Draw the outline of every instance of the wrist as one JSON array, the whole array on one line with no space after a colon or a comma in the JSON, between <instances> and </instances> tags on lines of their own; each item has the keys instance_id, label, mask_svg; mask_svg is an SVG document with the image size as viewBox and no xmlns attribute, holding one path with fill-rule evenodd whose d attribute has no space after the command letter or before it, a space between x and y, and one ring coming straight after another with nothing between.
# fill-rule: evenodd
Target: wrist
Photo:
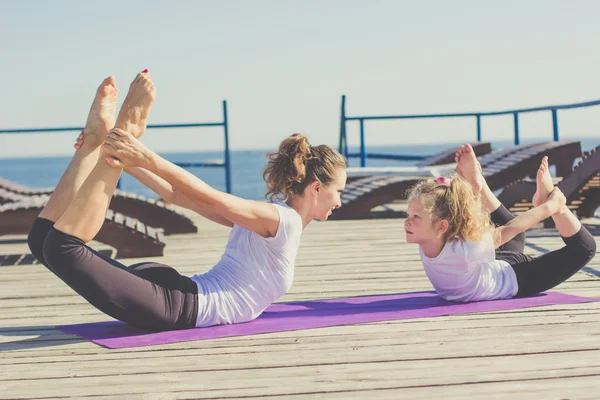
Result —
<instances>
[{"instance_id":1,"label":"wrist","mask_svg":"<svg viewBox=\"0 0 600 400\"><path fill-rule=\"evenodd\" d=\"M149 149L145 149L144 154L144 158L145 162L144 169L145 169L154 173L158 170L158 166L160 157L155 153Z\"/></svg>"},{"instance_id":2,"label":"wrist","mask_svg":"<svg viewBox=\"0 0 600 400\"><path fill-rule=\"evenodd\" d=\"M547 202L543 204L544 215L545 217L549 217L551 216L558 211L553 205L548 202Z\"/></svg>"}]
</instances>

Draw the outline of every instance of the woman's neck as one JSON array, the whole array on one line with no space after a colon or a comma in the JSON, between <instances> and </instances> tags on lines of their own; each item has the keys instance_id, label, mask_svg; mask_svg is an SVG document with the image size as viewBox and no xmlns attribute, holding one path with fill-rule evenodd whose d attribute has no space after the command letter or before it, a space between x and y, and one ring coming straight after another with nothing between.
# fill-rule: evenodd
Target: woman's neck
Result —
<instances>
[{"instance_id":1,"label":"woman's neck","mask_svg":"<svg viewBox=\"0 0 600 400\"><path fill-rule=\"evenodd\" d=\"M286 200L286 204L297 212L301 217L303 224L303 229L312 221L311 212L311 205L306 201L302 198L295 197L291 197Z\"/></svg>"},{"instance_id":2,"label":"woman's neck","mask_svg":"<svg viewBox=\"0 0 600 400\"><path fill-rule=\"evenodd\" d=\"M442 239L433 239L419 244L421 248L424 255L429 258L435 258L440 254L443 249L445 245L445 241Z\"/></svg>"}]
</instances>

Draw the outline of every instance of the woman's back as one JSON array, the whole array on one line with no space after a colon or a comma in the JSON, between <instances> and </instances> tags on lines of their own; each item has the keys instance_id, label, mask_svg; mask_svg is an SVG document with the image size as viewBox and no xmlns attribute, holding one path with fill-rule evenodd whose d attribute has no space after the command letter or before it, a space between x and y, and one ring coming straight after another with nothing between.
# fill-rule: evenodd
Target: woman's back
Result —
<instances>
[{"instance_id":1,"label":"woman's back","mask_svg":"<svg viewBox=\"0 0 600 400\"><path fill-rule=\"evenodd\" d=\"M294 264L302 231L302 219L296 211L282 202L274 202L280 217L277 233L273 238L265 238L256 233L236 225L230 234L226 249L220 260L209 272L191 277L198 286L198 314L197 327L245 322L255 319L269 305L288 291L292 284L294 272Z\"/></svg>"}]
</instances>

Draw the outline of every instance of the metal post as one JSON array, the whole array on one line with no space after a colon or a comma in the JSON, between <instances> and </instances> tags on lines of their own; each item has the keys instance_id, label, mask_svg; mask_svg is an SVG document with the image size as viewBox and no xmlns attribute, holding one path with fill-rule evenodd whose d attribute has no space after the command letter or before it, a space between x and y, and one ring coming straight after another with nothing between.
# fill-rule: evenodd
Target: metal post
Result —
<instances>
[{"instance_id":1,"label":"metal post","mask_svg":"<svg viewBox=\"0 0 600 400\"><path fill-rule=\"evenodd\" d=\"M225 155L225 176L226 192L231 194L231 177L230 154L228 132L228 124L227 107L227 103L224 99L222 103L223 107L223 123L224 133Z\"/></svg>"},{"instance_id":2,"label":"metal post","mask_svg":"<svg viewBox=\"0 0 600 400\"><path fill-rule=\"evenodd\" d=\"M361 167L365 167L366 165L366 157L367 159L365 146L364 129L364 121L365 120L361 119L359 120L360 124L360 149Z\"/></svg>"},{"instance_id":3,"label":"metal post","mask_svg":"<svg viewBox=\"0 0 600 400\"><path fill-rule=\"evenodd\" d=\"M553 140L555 141L559 141L558 121L557 116L557 110L555 109L551 109L552 113L553 129Z\"/></svg>"},{"instance_id":4,"label":"metal post","mask_svg":"<svg viewBox=\"0 0 600 400\"><path fill-rule=\"evenodd\" d=\"M514 118L514 143L515 145L519 145L520 144L519 133L518 114L516 111L514 114L513 112Z\"/></svg>"},{"instance_id":5,"label":"metal post","mask_svg":"<svg viewBox=\"0 0 600 400\"><path fill-rule=\"evenodd\" d=\"M345 104L346 96L342 94L341 109L340 131L340 135L339 146L338 151L343 154L348 159L348 150L346 132L346 115Z\"/></svg>"},{"instance_id":6,"label":"metal post","mask_svg":"<svg viewBox=\"0 0 600 400\"><path fill-rule=\"evenodd\" d=\"M479 115L476 116L477 124L477 142L481 142L481 116Z\"/></svg>"}]
</instances>

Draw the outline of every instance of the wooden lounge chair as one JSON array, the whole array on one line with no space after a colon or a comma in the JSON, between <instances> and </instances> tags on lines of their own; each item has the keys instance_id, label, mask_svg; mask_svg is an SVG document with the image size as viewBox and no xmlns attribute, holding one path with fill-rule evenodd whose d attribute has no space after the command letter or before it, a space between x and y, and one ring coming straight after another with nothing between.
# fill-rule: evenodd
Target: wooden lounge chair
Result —
<instances>
[{"instance_id":1,"label":"wooden lounge chair","mask_svg":"<svg viewBox=\"0 0 600 400\"><path fill-rule=\"evenodd\" d=\"M117 250L117 257L124 258L156 256L163 256L165 243L162 231L146 225L138 220L113 211L108 209L105 221L95 240L113 247ZM0 236L10 234L27 234L31 228L34 220L48 200L47 194L40 196L24 196L18 201L0 205Z\"/></svg>"},{"instance_id":2,"label":"wooden lounge chair","mask_svg":"<svg viewBox=\"0 0 600 400\"><path fill-rule=\"evenodd\" d=\"M543 156L548 156L551 164L555 166L558 174L565 174L571 171L575 159L582 156L580 142L550 142L546 143L516 146L484 155L478 158L489 186L493 190L497 190L518 179L528 176L535 176L536 171ZM331 215L329 219L352 219L365 218L373 208L397 200L406 199L406 191L424 177L420 176L388 176L370 176L347 183L346 188L342 195L342 206Z\"/></svg>"},{"instance_id":3,"label":"wooden lounge chair","mask_svg":"<svg viewBox=\"0 0 600 400\"><path fill-rule=\"evenodd\" d=\"M427 158L420 161L417 165L422 166L430 166L447 164L451 164L455 162L455 153L459 149L455 147L446 150ZM470 143L478 157L492 152L492 145L488 142L476 142L474 143Z\"/></svg>"},{"instance_id":4,"label":"wooden lounge chair","mask_svg":"<svg viewBox=\"0 0 600 400\"><path fill-rule=\"evenodd\" d=\"M457 147L453 147L419 161L415 166L407 167L390 167L374 168L377 170L386 170L386 175L393 175L397 174L399 170L404 170L403 175L411 175L411 173L420 172L424 171L416 171L419 169L427 169L427 167L432 167L450 164L454 163L455 154L458 149ZM380 172L374 172L372 168L350 168L348 171L347 183L370 176L381 174ZM471 144L476 154L483 155L490 153L492 149L491 144L487 142L476 142ZM420 173L415 175L421 175ZM416 168L416 170L411 170Z\"/></svg>"},{"instance_id":5,"label":"wooden lounge chair","mask_svg":"<svg viewBox=\"0 0 600 400\"><path fill-rule=\"evenodd\" d=\"M582 159L569 175L559 180L557 185L567 198L567 206L580 218L593 217L596 209L600 206L600 145L590 152L584 154ZM532 198L536 190L536 185L534 180L528 179L523 179L512 183L506 187L498 197L504 206L514 213L524 212L533 207ZM544 221L544 227L552 227L554 224L551 218Z\"/></svg>"},{"instance_id":6,"label":"wooden lounge chair","mask_svg":"<svg viewBox=\"0 0 600 400\"><path fill-rule=\"evenodd\" d=\"M158 200L148 199L142 196L126 192L120 190L116 190L109 207L114 211L142 221L146 224L158 228L162 228L166 235L181 233L196 233L198 230L193 221L176 210L173 206L169 205L162 201ZM5 191L27 196L46 195L52 193L53 189L35 189L20 185L6 179L0 178L0 189L4 189ZM0 194L0 204L7 199Z\"/></svg>"},{"instance_id":7,"label":"wooden lounge chair","mask_svg":"<svg viewBox=\"0 0 600 400\"><path fill-rule=\"evenodd\" d=\"M406 198L406 191L424 177L388 176L372 176L347 183L344 191L341 196L342 206L334 211L329 218L331 220L356 219L361 219L366 218L370 210L377 206L386 204L398 199Z\"/></svg>"},{"instance_id":8,"label":"wooden lounge chair","mask_svg":"<svg viewBox=\"0 0 600 400\"><path fill-rule=\"evenodd\" d=\"M579 141L568 142L563 141L559 142L551 142L517 146L511 147L499 152L494 152L486 155L478 159L483 170L483 174L488 184L493 191L501 189L510 183L522 178L529 176L535 176L539 167L541 160L544 156L548 156L550 165L555 167L557 176L564 176L569 175L572 170L575 160L582 157L581 145Z\"/></svg>"}]
</instances>

